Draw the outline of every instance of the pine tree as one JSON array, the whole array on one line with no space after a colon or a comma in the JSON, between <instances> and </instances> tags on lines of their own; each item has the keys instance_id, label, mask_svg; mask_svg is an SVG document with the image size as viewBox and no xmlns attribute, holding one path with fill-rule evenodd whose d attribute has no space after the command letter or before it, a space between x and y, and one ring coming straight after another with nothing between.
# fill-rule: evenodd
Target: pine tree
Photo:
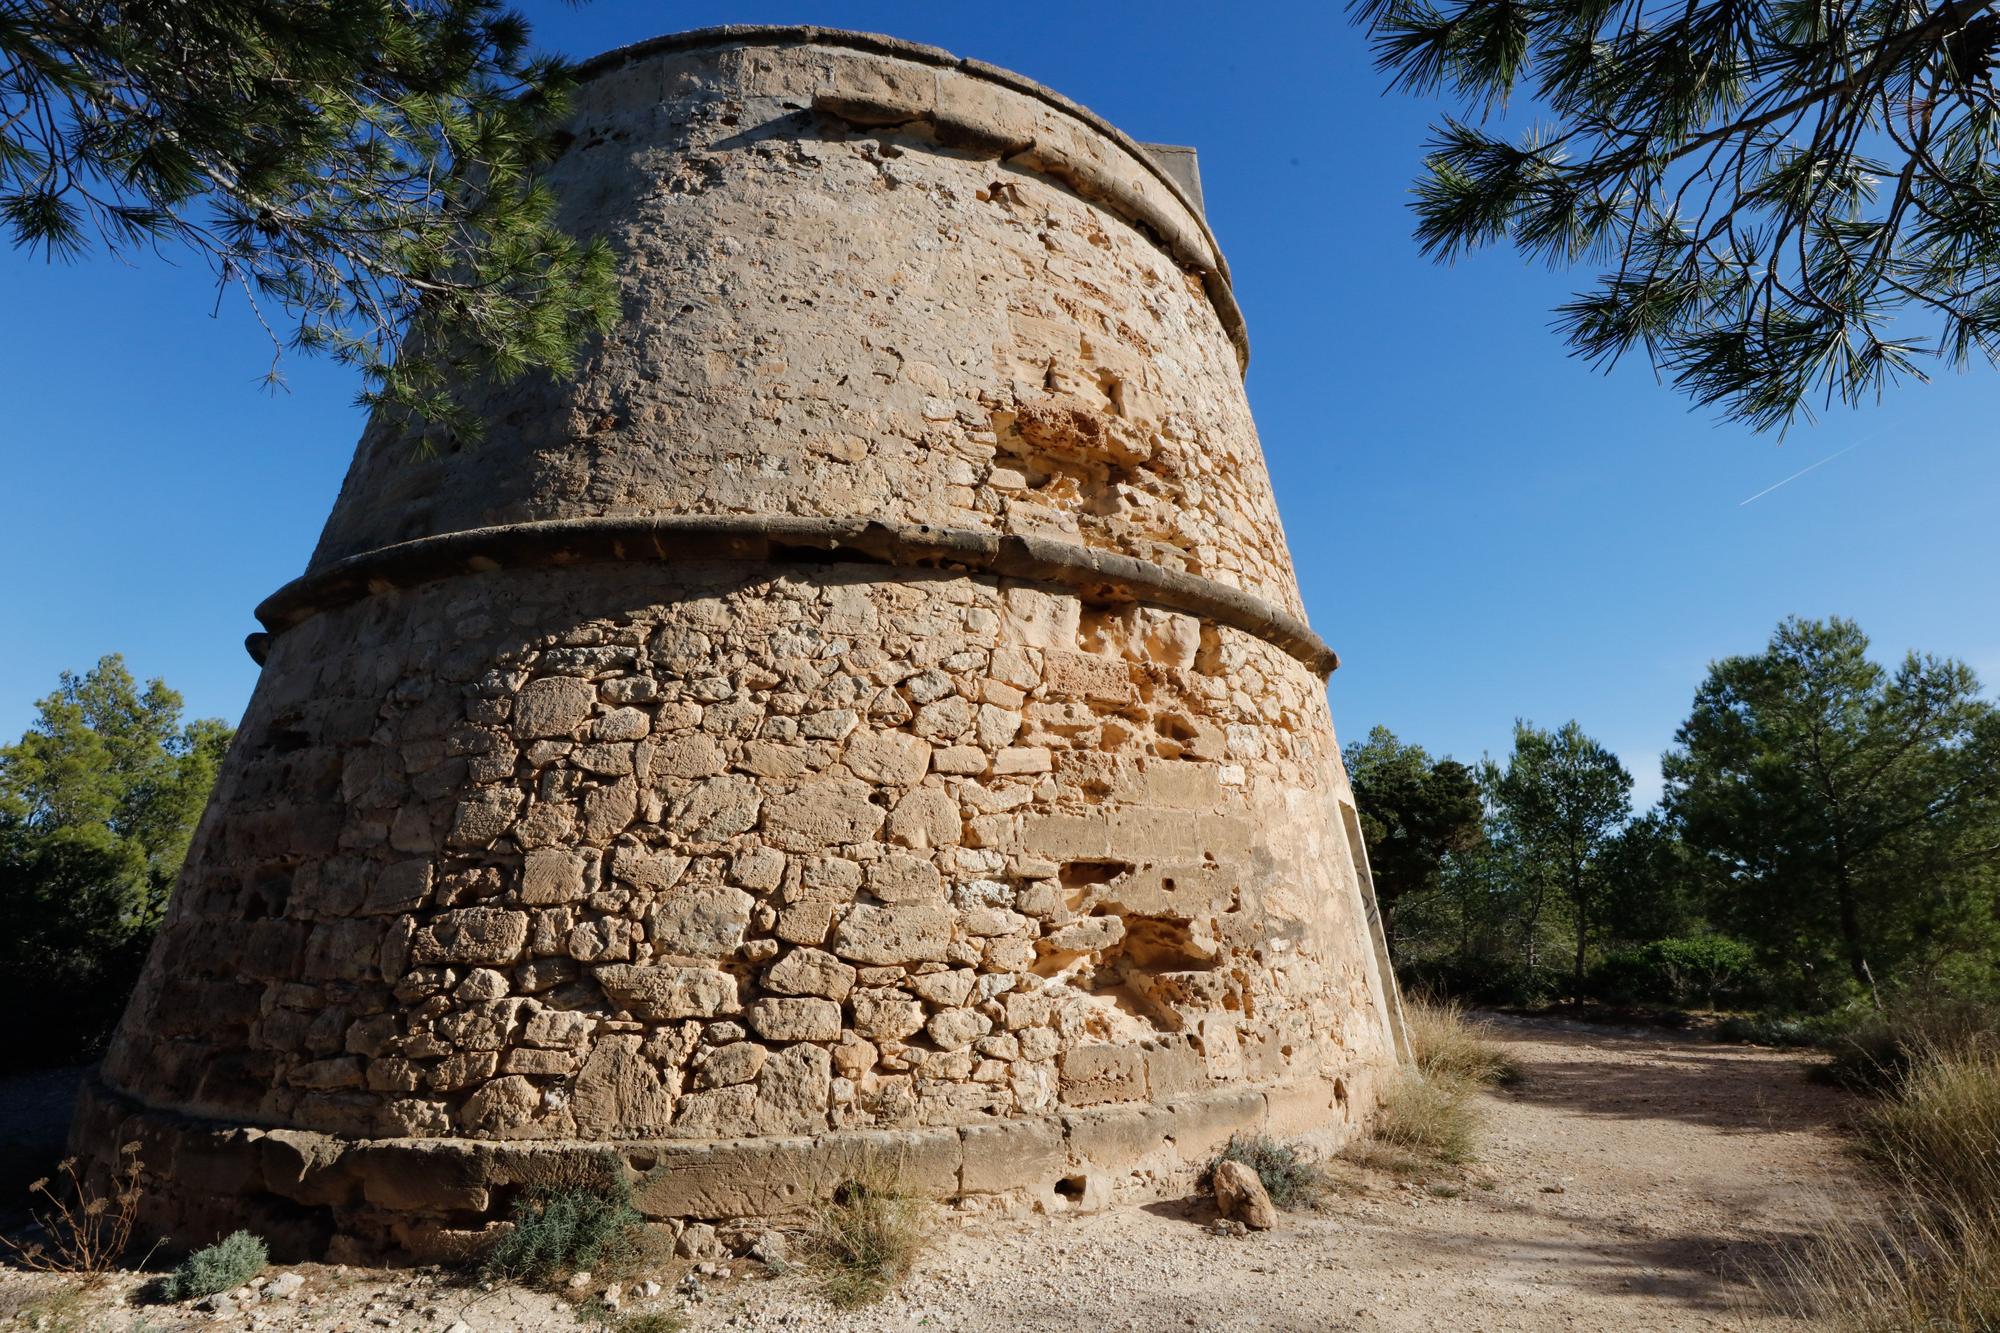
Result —
<instances>
[{"instance_id":1,"label":"pine tree","mask_svg":"<svg viewBox=\"0 0 2000 1333\"><path fill-rule=\"evenodd\" d=\"M551 153L571 82L559 60L528 56L526 23L491 0L171 0L132 6L95 0L0 0L0 222L16 246L58 260L89 252L190 251L212 268L219 291L243 297L273 340L272 383L286 347L327 353L364 371L364 401L394 411L424 441L477 428L452 386L539 369L568 374L582 339L616 317L611 255L602 241L581 245L555 226L553 198L534 170Z\"/></svg>"},{"instance_id":2,"label":"pine tree","mask_svg":"<svg viewBox=\"0 0 2000 1333\"><path fill-rule=\"evenodd\" d=\"M1503 239L1551 265L1600 264L1598 284L1560 308L1558 324L1577 354L1607 366L1638 345L1688 395L1758 429L1786 426L1817 401L1861 402L1901 376L1925 377L1924 363L2000 359L2000 104L1993 81L2000 17L1990 0L1779 0L1769 5L1717 0L1356 0L1380 65L1404 90L1447 94L1473 111L1435 126L1413 206L1422 250L1441 260ZM1509 139L1476 123L1520 96L1531 103L1538 126Z\"/></svg>"},{"instance_id":3,"label":"pine tree","mask_svg":"<svg viewBox=\"0 0 2000 1333\"><path fill-rule=\"evenodd\" d=\"M0 1056L0 1065L83 1059L104 1039L124 1004L167 901L233 732L217 719L181 723L182 697L155 679L142 691L115 654L81 676L64 672L59 690L39 701L37 721L15 745L0 747L0 911L8 926L0 935L0 1007L17 1021L15 1035Z\"/></svg>"}]
</instances>

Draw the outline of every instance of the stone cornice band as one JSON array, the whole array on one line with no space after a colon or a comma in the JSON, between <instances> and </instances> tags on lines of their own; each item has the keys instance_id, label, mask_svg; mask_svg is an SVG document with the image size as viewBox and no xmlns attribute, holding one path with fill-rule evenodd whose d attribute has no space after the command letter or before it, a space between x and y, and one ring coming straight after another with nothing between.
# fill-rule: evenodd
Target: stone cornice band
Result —
<instances>
[{"instance_id":1,"label":"stone cornice band","mask_svg":"<svg viewBox=\"0 0 2000 1333\"><path fill-rule=\"evenodd\" d=\"M507 569L560 567L607 562L820 562L845 560L905 567L959 567L994 576L1064 586L1087 600L1149 604L1241 630L1276 646L1324 677L1339 666L1338 656L1303 620L1241 589L1128 556L1041 537L1001 534L975 529L893 525L854 517L730 516L586 517L492 526L415 539L347 557L296 579L265 599L254 612L268 632L249 635L245 647L261 666L272 638L320 613L378 594L460 575Z\"/></svg>"},{"instance_id":2,"label":"stone cornice band","mask_svg":"<svg viewBox=\"0 0 2000 1333\"><path fill-rule=\"evenodd\" d=\"M1059 144L1039 143L1019 125L1008 125L993 105L976 101L960 107L945 95L928 104L881 96L881 89L851 97L836 88L814 98L814 110L864 126L926 125L942 144L982 155L1054 180L1083 197L1100 203L1152 237L1178 264L1198 274L1236 352L1240 369L1248 371L1249 347L1246 323L1234 296L1227 263L1200 206L1141 144L1085 107L1017 73L939 48L883 35L804 25L723 25L660 36L609 51L574 66L573 75L587 81L653 55L715 47L816 46L839 48L939 68L1002 87L1053 108L1111 143L1165 190L1186 215L1177 218L1086 154L1069 153Z\"/></svg>"}]
</instances>

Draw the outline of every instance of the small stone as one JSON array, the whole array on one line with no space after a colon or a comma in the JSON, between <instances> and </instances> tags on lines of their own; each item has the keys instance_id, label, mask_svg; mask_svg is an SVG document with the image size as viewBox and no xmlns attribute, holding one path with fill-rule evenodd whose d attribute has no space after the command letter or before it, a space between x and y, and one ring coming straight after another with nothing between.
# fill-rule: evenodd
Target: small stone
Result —
<instances>
[{"instance_id":1,"label":"small stone","mask_svg":"<svg viewBox=\"0 0 2000 1333\"><path fill-rule=\"evenodd\" d=\"M587 1269L573 1275L568 1282L568 1287L573 1290L583 1290L589 1287L593 1276Z\"/></svg>"}]
</instances>

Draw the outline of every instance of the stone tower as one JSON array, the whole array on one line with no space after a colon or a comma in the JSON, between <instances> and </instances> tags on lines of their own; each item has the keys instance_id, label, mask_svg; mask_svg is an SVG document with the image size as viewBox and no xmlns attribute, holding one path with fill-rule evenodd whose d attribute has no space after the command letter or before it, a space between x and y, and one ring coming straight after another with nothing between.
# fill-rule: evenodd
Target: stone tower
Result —
<instances>
[{"instance_id":1,"label":"stone tower","mask_svg":"<svg viewBox=\"0 0 2000 1333\"><path fill-rule=\"evenodd\" d=\"M1050 1209L1183 1185L1234 1131L1342 1137L1400 1041L1356 825L1322 684L1337 659L1308 627L1242 386L1247 341L1186 150L1147 149L1052 92L996 68L890 39L800 27L684 33L606 55L585 66L570 142L549 171L572 231L607 237L621 256L625 317L572 384L520 383L489 395L483 444L425 459L384 428L365 434L308 570L258 608L261 677L146 972L77 1124L82 1150L140 1142L155 1225L190 1243L248 1224L292 1248L445 1250L558 1160L626 1163L646 1214L670 1225L789 1213L885 1155L911 1190L1037 1199Z\"/></svg>"}]
</instances>

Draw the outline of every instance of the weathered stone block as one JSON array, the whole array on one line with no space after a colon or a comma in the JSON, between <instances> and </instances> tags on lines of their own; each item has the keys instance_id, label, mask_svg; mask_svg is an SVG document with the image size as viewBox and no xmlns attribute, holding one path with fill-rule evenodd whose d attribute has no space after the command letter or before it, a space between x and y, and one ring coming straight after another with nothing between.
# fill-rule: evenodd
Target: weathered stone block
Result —
<instances>
[{"instance_id":1,"label":"weathered stone block","mask_svg":"<svg viewBox=\"0 0 2000 1333\"><path fill-rule=\"evenodd\" d=\"M1134 1046L1084 1045L1065 1052L1061 1060L1061 1098L1067 1105L1086 1106L1109 1102L1140 1101L1146 1094L1144 1054Z\"/></svg>"},{"instance_id":2,"label":"weathered stone block","mask_svg":"<svg viewBox=\"0 0 2000 1333\"><path fill-rule=\"evenodd\" d=\"M952 918L947 908L928 906L879 907L867 904L858 904L848 909L836 929L832 952L850 961L880 964L944 960L952 936Z\"/></svg>"}]
</instances>

